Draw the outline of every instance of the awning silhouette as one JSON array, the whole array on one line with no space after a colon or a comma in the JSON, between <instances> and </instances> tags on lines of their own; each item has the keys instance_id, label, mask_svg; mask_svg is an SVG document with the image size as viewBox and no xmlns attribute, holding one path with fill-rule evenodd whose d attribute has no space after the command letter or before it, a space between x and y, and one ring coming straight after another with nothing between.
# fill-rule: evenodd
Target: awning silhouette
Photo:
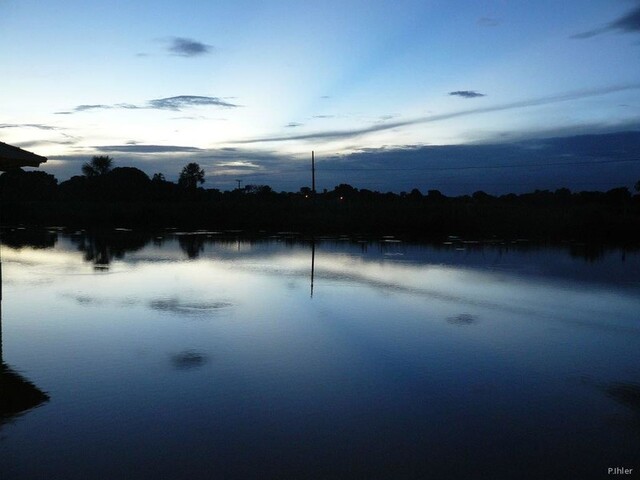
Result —
<instances>
[{"instance_id":1,"label":"awning silhouette","mask_svg":"<svg viewBox=\"0 0 640 480\"><path fill-rule=\"evenodd\" d=\"M0 142L0 171L5 171L21 167L37 167L42 163L46 162L47 158L8 144Z\"/></svg>"}]
</instances>

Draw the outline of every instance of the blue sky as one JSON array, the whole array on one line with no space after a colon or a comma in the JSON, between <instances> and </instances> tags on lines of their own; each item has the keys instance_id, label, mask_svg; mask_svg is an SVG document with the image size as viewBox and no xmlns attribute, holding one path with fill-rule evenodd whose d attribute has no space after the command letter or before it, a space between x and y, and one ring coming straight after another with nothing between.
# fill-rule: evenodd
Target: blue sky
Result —
<instances>
[{"instance_id":1,"label":"blue sky","mask_svg":"<svg viewBox=\"0 0 640 480\"><path fill-rule=\"evenodd\" d=\"M0 140L50 157L43 169L63 180L80 172L81 164L97 154L110 154L119 166L136 166L151 175L159 171L174 180L185 162L198 161L207 171L207 187L232 188L237 177L247 183L270 184L277 190L296 190L307 183L310 150L317 151L319 188L329 188L344 182L362 188L396 191L413 187L459 193L481 189L498 192L560 187L568 161L579 179L572 188L604 189L640 179L640 163L632 161L640 145L636 137L624 137L623 148L607 140L610 150L591 155L569 140L577 136L640 131L640 0L509 1L505 0L433 1L257 1L53 2L5 0L0 2L0 60L4 71L0 85ZM507 167L519 153L535 166L547 162L550 167ZM560 150L552 137L569 137ZM599 168L584 163L584 159L596 161Z\"/></svg>"}]
</instances>

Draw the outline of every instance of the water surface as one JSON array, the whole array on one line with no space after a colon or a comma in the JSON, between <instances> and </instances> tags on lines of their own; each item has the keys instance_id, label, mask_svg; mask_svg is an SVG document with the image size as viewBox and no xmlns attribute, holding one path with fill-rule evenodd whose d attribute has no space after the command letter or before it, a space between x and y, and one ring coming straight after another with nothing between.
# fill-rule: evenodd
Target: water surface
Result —
<instances>
[{"instance_id":1,"label":"water surface","mask_svg":"<svg viewBox=\"0 0 640 480\"><path fill-rule=\"evenodd\" d=\"M0 473L2 478L490 478L605 478L607 467L640 467L640 253L615 249L588 249L583 246L540 247L525 242L410 244L393 238L301 240L289 233L253 241L215 232L171 232L149 238L135 232L117 231L101 236L51 231L26 241L20 231L6 232L2 255L2 364L46 396L37 407L4 415L0 421Z\"/></svg>"}]
</instances>

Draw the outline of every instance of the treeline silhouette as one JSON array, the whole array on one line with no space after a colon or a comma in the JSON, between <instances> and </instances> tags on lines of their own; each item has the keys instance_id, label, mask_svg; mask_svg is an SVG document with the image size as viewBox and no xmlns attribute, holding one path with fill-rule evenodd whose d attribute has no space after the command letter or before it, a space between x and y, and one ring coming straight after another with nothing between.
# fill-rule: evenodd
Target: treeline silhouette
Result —
<instances>
[{"instance_id":1,"label":"treeline silhouette","mask_svg":"<svg viewBox=\"0 0 640 480\"><path fill-rule=\"evenodd\" d=\"M139 169L130 167L106 168L59 183L53 175L40 171L9 170L0 176L0 197L3 223L52 226L154 228L190 228L235 229L247 231L294 231L313 234L395 234L418 238L438 238L452 234L470 237L494 238L498 237L549 240L619 241L632 243L640 240L640 194L633 195L626 187L615 188L606 192L592 191L573 192L565 188L553 191L539 190L530 193L493 196L480 190L468 196L447 197L437 190L384 193L341 184L332 190L314 193L309 187L303 187L297 192L276 192L268 185L250 185L229 191L202 188L203 172L196 163L184 168L177 183L166 180L161 173L150 177Z\"/></svg>"}]
</instances>

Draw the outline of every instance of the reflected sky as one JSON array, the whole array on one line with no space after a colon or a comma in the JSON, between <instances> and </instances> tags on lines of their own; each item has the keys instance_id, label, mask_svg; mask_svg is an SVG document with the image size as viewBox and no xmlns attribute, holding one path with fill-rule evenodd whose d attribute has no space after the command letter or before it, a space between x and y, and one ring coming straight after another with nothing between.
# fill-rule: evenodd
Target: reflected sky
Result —
<instances>
[{"instance_id":1,"label":"reflected sky","mask_svg":"<svg viewBox=\"0 0 640 480\"><path fill-rule=\"evenodd\" d=\"M261 241L207 238L193 257L173 234L112 259L106 270L95 270L72 237L61 234L52 249L3 248L3 339L5 360L17 366L52 398L50 402L3 429L4 440L0 442L0 469L28 478L50 471L71 479L102 471L116 478L134 467L139 478L190 474L199 479L212 471L233 478L252 478L260 473L291 478L344 477L346 471L373 478L403 477L484 472L484 478L513 478L523 462L535 466L520 478L555 478L577 471L586 479L597 468L638 458L637 430L620 426L634 414L640 371L638 252L607 250L593 263L570 254L569 249L508 246L434 246L378 241L325 240L315 243L314 294L310 297L311 244L278 238ZM23 460L37 453L40 467ZM171 452L158 461L157 451Z\"/></svg>"}]
</instances>

